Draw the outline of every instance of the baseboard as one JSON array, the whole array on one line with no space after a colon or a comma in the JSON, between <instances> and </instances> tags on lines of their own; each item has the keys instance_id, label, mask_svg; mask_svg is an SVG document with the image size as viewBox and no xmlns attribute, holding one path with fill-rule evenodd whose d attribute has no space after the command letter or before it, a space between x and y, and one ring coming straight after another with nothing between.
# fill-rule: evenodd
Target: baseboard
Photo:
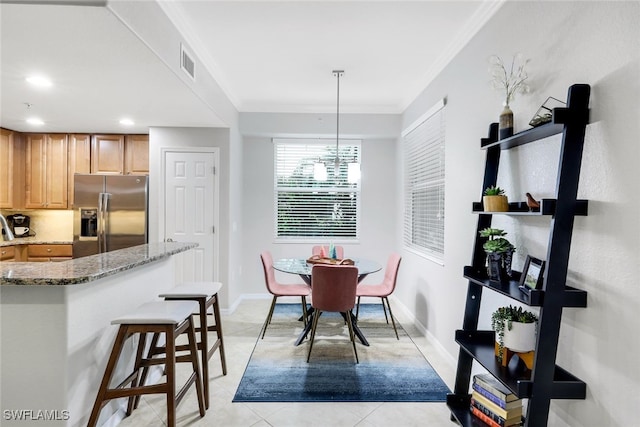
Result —
<instances>
[{"instance_id":1,"label":"baseboard","mask_svg":"<svg viewBox=\"0 0 640 427\"><path fill-rule=\"evenodd\" d=\"M457 365L457 359L449 353L437 338L425 327L405 305L394 296L392 294L389 298L392 302L394 311L402 311L403 316L409 319L409 320L419 331L422 335L428 339L430 343L434 346L439 353L450 365L454 370Z\"/></svg>"}]
</instances>

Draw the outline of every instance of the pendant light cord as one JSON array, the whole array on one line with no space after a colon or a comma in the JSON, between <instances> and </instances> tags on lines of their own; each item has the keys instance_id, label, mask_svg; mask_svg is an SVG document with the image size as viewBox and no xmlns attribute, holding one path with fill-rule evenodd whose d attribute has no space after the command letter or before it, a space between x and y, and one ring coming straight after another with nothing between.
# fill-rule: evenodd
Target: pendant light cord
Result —
<instances>
[{"instance_id":1,"label":"pendant light cord","mask_svg":"<svg viewBox=\"0 0 640 427\"><path fill-rule=\"evenodd\" d=\"M336 123L336 151L335 166L335 170L334 174L338 176L338 169L340 164L339 155L339 128L340 96L340 76L344 74L344 70L333 70L333 74L337 77L337 105L336 112L337 110Z\"/></svg>"}]
</instances>

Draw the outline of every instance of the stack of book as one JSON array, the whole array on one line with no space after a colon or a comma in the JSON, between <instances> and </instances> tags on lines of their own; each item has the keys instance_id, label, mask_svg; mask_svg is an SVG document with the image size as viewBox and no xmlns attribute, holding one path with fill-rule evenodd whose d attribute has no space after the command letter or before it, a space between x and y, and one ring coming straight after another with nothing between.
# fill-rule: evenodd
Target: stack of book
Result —
<instances>
[{"instance_id":1,"label":"stack of book","mask_svg":"<svg viewBox=\"0 0 640 427\"><path fill-rule=\"evenodd\" d=\"M520 426L522 419L522 400L520 399L491 375L489 374L476 374L473 379L470 410L473 415L491 427L503 427Z\"/></svg>"}]
</instances>

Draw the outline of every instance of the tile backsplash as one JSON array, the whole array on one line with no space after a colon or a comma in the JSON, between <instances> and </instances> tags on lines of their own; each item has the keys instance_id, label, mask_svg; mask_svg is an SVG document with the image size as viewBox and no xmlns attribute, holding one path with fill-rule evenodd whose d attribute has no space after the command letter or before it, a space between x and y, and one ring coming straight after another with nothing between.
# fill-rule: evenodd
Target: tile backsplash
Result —
<instances>
[{"instance_id":1,"label":"tile backsplash","mask_svg":"<svg viewBox=\"0 0 640 427\"><path fill-rule=\"evenodd\" d=\"M2 210L1 212L4 216L21 213L30 217L30 226L31 232L36 234L34 238L50 241L67 241L71 242L73 239L73 210L29 210Z\"/></svg>"}]
</instances>

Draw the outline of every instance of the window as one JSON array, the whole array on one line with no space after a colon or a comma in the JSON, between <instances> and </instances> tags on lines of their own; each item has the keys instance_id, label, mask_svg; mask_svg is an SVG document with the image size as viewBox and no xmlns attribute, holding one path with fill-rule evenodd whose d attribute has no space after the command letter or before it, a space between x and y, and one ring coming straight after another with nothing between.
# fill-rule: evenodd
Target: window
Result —
<instances>
[{"instance_id":1,"label":"window","mask_svg":"<svg viewBox=\"0 0 640 427\"><path fill-rule=\"evenodd\" d=\"M402 133L404 144L405 181L404 186L404 242L406 247L441 263L444 259L444 211L445 133L444 99L442 100Z\"/></svg>"},{"instance_id":2,"label":"window","mask_svg":"<svg viewBox=\"0 0 640 427\"><path fill-rule=\"evenodd\" d=\"M324 237L327 241L346 240L357 240L359 231L360 183L347 183L347 161L360 161L360 141L340 141L339 150L340 164L337 177L334 172L335 168L336 146L334 141L326 140L274 139L275 175L274 179L276 215L275 222L275 235L276 239L321 241ZM314 180L314 164L319 161L323 162L327 169L327 179L322 181Z\"/></svg>"}]
</instances>

